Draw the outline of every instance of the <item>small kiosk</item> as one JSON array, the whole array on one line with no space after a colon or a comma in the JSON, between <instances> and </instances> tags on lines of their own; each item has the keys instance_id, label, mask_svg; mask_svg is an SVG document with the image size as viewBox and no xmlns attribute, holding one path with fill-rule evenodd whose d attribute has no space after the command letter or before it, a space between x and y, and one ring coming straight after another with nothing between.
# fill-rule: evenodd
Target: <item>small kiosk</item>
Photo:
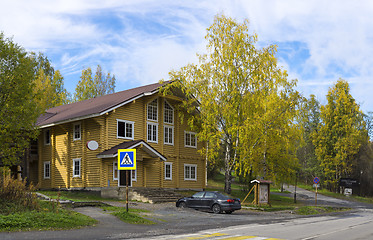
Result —
<instances>
[{"instance_id":1,"label":"small kiosk","mask_svg":"<svg viewBox=\"0 0 373 240\"><path fill-rule=\"evenodd\" d=\"M270 185L272 182L273 181L265 180L259 180L255 179L257 180L253 180L250 182L255 184L254 201L254 202L256 205L267 204L270 206Z\"/></svg>"}]
</instances>

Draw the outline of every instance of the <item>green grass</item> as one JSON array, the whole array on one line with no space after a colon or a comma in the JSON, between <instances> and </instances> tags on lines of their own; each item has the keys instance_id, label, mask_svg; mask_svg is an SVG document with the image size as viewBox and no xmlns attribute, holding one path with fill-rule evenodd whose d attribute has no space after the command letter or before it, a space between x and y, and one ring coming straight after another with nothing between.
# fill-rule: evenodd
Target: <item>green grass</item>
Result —
<instances>
[{"instance_id":1,"label":"green grass","mask_svg":"<svg viewBox=\"0 0 373 240\"><path fill-rule=\"evenodd\" d=\"M136 224L149 225L155 224L156 223L152 221L142 217L129 211L128 213L125 209L119 211L111 213L112 214L117 217L121 220L128 223L132 224Z\"/></svg>"},{"instance_id":2,"label":"green grass","mask_svg":"<svg viewBox=\"0 0 373 240\"><path fill-rule=\"evenodd\" d=\"M60 194L59 199L64 200L71 200L75 202L94 201L108 200L109 199L102 198L98 192L82 191L38 191L38 192L48 196L49 197L53 199L57 199L58 198L58 194Z\"/></svg>"},{"instance_id":3,"label":"green grass","mask_svg":"<svg viewBox=\"0 0 373 240\"><path fill-rule=\"evenodd\" d=\"M138 213L147 212L146 210L134 209L129 209L129 212L127 213L125 208L112 206L100 206L105 211L107 211L116 216L121 220L128 223L135 224L146 224L144 225L155 224L153 222L138 215L140 214ZM101 198L97 193L93 192L71 191L60 191L60 199L65 200L70 200L76 202L95 201L106 200L108 199ZM58 198L58 191L38 191L43 194L54 199Z\"/></svg>"},{"instance_id":4,"label":"green grass","mask_svg":"<svg viewBox=\"0 0 373 240\"><path fill-rule=\"evenodd\" d=\"M102 206L104 207L100 207L105 211L107 211L111 214L117 217L121 220L128 223L132 224L136 224L149 225L155 224L156 223L152 221L142 217L138 215L142 213L147 213L151 211L140 209L134 209L130 208L128 212L127 212L125 208L121 207L109 206Z\"/></svg>"},{"instance_id":5,"label":"green grass","mask_svg":"<svg viewBox=\"0 0 373 240\"><path fill-rule=\"evenodd\" d=\"M323 195L335 198L346 200L354 200L360 202L368 203L373 204L373 197L363 197L355 195L350 196L346 196L342 194L338 193L331 192L326 189L318 189L318 193L322 194ZM311 185L300 184L299 187L307 190L315 192L317 190Z\"/></svg>"},{"instance_id":6,"label":"green grass","mask_svg":"<svg viewBox=\"0 0 373 240\"><path fill-rule=\"evenodd\" d=\"M313 215L325 213L338 212L350 210L350 208L336 207L315 206L314 206L303 206L295 209L296 214L301 215Z\"/></svg>"},{"instance_id":7,"label":"green grass","mask_svg":"<svg viewBox=\"0 0 373 240\"><path fill-rule=\"evenodd\" d=\"M57 210L56 204L54 207L51 202L40 202L40 210L38 211L34 210L30 211L29 210L19 211L15 209L12 214L5 215L0 213L0 231L19 231L42 230L55 230L70 229L74 229L86 226L94 225L97 221L89 217L75 212L70 210L60 209Z\"/></svg>"}]
</instances>

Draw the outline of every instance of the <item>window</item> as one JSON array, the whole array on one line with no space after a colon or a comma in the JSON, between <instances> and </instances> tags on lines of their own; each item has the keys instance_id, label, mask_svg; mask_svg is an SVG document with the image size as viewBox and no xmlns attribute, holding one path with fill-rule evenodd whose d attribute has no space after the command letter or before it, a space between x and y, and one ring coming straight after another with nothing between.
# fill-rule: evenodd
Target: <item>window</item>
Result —
<instances>
[{"instance_id":1,"label":"window","mask_svg":"<svg viewBox=\"0 0 373 240\"><path fill-rule=\"evenodd\" d=\"M73 177L81 177L81 159L79 158L77 159L73 159Z\"/></svg>"},{"instance_id":2,"label":"window","mask_svg":"<svg viewBox=\"0 0 373 240\"><path fill-rule=\"evenodd\" d=\"M164 104L164 123L171 124L173 124L173 119L174 111L170 104L169 105L167 101L165 101Z\"/></svg>"},{"instance_id":3,"label":"window","mask_svg":"<svg viewBox=\"0 0 373 240\"><path fill-rule=\"evenodd\" d=\"M150 142L158 143L158 136L157 138L158 132L158 124L154 123L148 123L147 126L147 141Z\"/></svg>"},{"instance_id":4,"label":"window","mask_svg":"<svg viewBox=\"0 0 373 240\"><path fill-rule=\"evenodd\" d=\"M74 124L73 129L73 138L74 142L76 140L81 140L81 125L80 123L78 124Z\"/></svg>"},{"instance_id":5,"label":"window","mask_svg":"<svg viewBox=\"0 0 373 240\"><path fill-rule=\"evenodd\" d=\"M48 129L44 131L44 144L46 145L50 145L51 141L51 139L50 130Z\"/></svg>"},{"instance_id":6,"label":"window","mask_svg":"<svg viewBox=\"0 0 373 240\"><path fill-rule=\"evenodd\" d=\"M172 180L172 163L166 162L165 163L165 180Z\"/></svg>"},{"instance_id":7,"label":"window","mask_svg":"<svg viewBox=\"0 0 373 240\"><path fill-rule=\"evenodd\" d=\"M119 180L118 175L118 162L117 160L113 162L113 180Z\"/></svg>"},{"instance_id":8,"label":"window","mask_svg":"<svg viewBox=\"0 0 373 240\"><path fill-rule=\"evenodd\" d=\"M158 117L157 119L158 113L158 99L156 99L154 100L147 105L147 119L150 120L154 121L158 121Z\"/></svg>"},{"instance_id":9,"label":"window","mask_svg":"<svg viewBox=\"0 0 373 240\"><path fill-rule=\"evenodd\" d=\"M184 164L184 180L197 180L197 165L191 164Z\"/></svg>"},{"instance_id":10,"label":"window","mask_svg":"<svg viewBox=\"0 0 373 240\"><path fill-rule=\"evenodd\" d=\"M190 147L197 148L197 145L196 134L192 132L185 132L185 145L186 147Z\"/></svg>"},{"instance_id":11,"label":"window","mask_svg":"<svg viewBox=\"0 0 373 240\"><path fill-rule=\"evenodd\" d=\"M131 170L131 180L133 181L137 181L137 170Z\"/></svg>"},{"instance_id":12,"label":"window","mask_svg":"<svg viewBox=\"0 0 373 240\"><path fill-rule=\"evenodd\" d=\"M134 138L134 122L122 120L117 119L117 138L131 139L132 141Z\"/></svg>"},{"instance_id":13,"label":"window","mask_svg":"<svg viewBox=\"0 0 373 240\"><path fill-rule=\"evenodd\" d=\"M216 194L212 192L206 192L204 198L211 199L212 199L216 198Z\"/></svg>"},{"instance_id":14,"label":"window","mask_svg":"<svg viewBox=\"0 0 373 240\"><path fill-rule=\"evenodd\" d=\"M197 192L199 193L195 193L193 196L193 198L203 198L203 197L205 193L206 192Z\"/></svg>"},{"instance_id":15,"label":"window","mask_svg":"<svg viewBox=\"0 0 373 240\"><path fill-rule=\"evenodd\" d=\"M164 126L164 143L169 145L173 145L173 128L174 130L173 126Z\"/></svg>"},{"instance_id":16,"label":"window","mask_svg":"<svg viewBox=\"0 0 373 240\"><path fill-rule=\"evenodd\" d=\"M44 179L50 179L50 161L46 161L48 162L44 162Z\"/></svg>"}]
</instances>

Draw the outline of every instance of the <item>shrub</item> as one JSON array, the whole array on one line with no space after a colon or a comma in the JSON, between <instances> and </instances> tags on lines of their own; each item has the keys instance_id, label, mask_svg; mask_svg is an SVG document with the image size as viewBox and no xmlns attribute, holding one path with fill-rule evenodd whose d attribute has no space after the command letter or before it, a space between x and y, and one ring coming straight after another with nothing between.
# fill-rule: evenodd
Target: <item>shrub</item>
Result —
<instances>
[{"instance_id":1,"label":"shrub","mask_svg":"<svg viewBox=\"0 0 373 240\"><path fill-rule=\"evenodd\" d=\"M24 211L26 209L35 210L39 209L36 195L32 192L36 189L33 185L26 185L26 179L20 181L12 178L7 168L2 168L0 171L0 214L8 215L14 212Z\"/></svg>"}]
</instances>

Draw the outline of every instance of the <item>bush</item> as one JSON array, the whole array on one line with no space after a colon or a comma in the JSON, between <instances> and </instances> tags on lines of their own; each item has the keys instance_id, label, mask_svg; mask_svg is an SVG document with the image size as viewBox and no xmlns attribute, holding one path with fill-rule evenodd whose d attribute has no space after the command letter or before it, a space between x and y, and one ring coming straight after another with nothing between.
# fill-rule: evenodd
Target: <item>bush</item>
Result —
<instances>
[{"instance_id":1,"label":"bush","mask_svg":"<svg viewBox=\"0 0 373 240\"><path fill-rule=\"evenodd\" d=\"M36 188L32 185L27 186L25 178L22 182L11 177L7 168L2 168L0 171L0 214L8 215L14 212L24 211L25 208L31 210L35 210L39 209L39 206L36 195L33 192Z\"/></svg>"}]
</instances>

